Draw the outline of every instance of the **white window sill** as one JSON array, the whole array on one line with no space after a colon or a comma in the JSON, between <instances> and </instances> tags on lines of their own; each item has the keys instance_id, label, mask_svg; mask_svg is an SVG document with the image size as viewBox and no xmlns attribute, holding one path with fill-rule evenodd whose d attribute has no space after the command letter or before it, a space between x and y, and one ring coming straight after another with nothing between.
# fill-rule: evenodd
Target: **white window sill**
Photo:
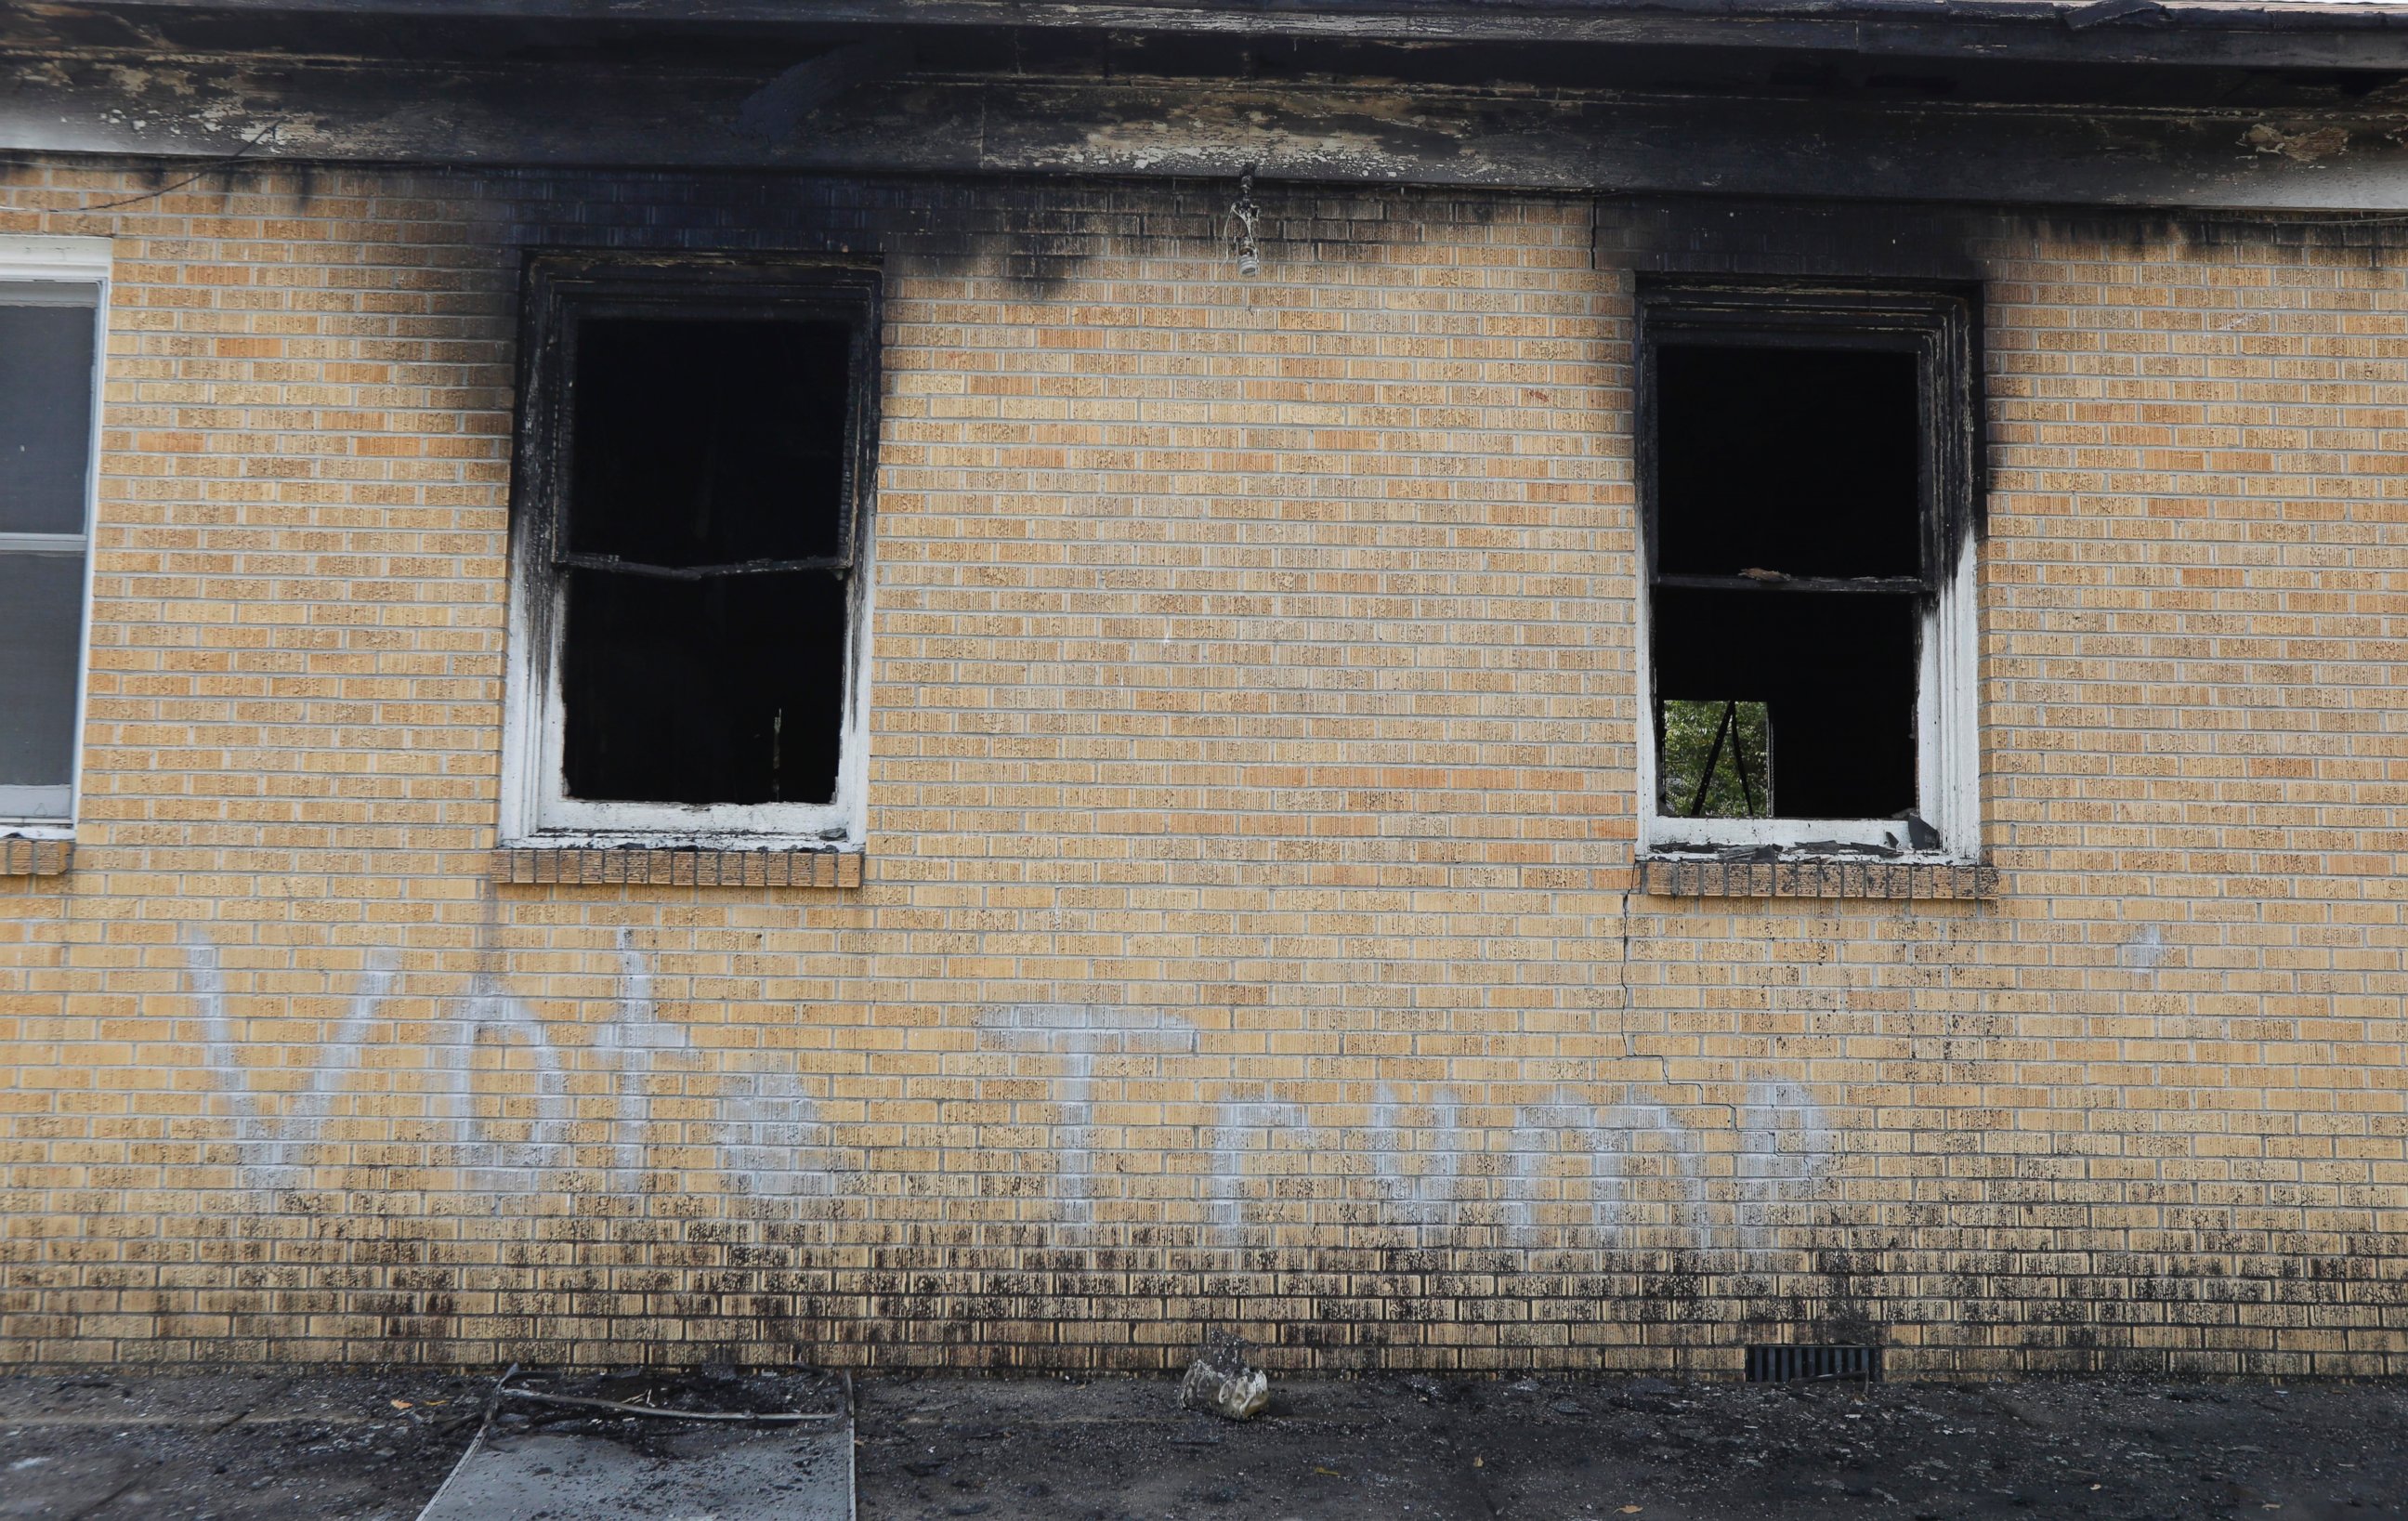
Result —
<instances>
[{"instance_id":1,"label":"white window sill","mask_svg":"<svg viewBox=\"0 0 2408 1521\"><path fill-rule=\"evenodd\" d=\"M1839 858L1859 855L1961 860L1961 854L1943 849L1942 833L1919 817L1866 819L1690 817L1660 813L1643 822L1648 854L1709 854L1770 848L1787 855Z\"/></svg>"}]
</instances>

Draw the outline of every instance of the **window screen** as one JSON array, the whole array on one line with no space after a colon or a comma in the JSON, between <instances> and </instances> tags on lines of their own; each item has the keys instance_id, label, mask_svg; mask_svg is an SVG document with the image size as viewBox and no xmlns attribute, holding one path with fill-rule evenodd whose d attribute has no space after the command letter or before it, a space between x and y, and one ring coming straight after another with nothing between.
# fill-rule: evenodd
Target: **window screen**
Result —
<instances>
[{"instance_id":1,"label":"window screen","mask_svg":"<svg viewBox=\"0 0 2408 1521\"><path fill-rule=\"evenodd\" d=\"M81 656L98 286L74 281L0 281L0 821L65 821L70 812Z\"/></svg>"}]
</instances>

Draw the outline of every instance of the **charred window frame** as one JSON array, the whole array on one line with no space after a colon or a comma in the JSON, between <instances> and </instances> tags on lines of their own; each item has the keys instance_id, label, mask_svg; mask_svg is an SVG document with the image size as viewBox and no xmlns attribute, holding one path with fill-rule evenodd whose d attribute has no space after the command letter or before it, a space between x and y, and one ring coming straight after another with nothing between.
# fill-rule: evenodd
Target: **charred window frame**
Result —
<instances>
[{"instance_id":1,"label":"charred window frame","mask_svg":"<svg viewBox=\"0 0 2408 1521\"><path fill-rule=\"evenodd\" d=\"M1904 856L1971 861L1980 851L1975 552L1980 473L1973 295L1963 291L1662 280L1639 290L1638 461L1645 567L1638 636L1650 722L1641 746L1641 848L1651 853ZM1735 767L1752 732L1759 751Z\"/></svg>"},{"instance_id":2,"label":"charred window frame","mask_svg":"<svg viewBox=\"0 0 2408 1521\"><path fill-rule=\"evenodd\" d=\"M880 293L877 269L854 263L751 260L728 255L551 255L527 265L513 532L513 592L502 827L504 844L855 846L862 840Z\"/></svg>"}]
</instances>

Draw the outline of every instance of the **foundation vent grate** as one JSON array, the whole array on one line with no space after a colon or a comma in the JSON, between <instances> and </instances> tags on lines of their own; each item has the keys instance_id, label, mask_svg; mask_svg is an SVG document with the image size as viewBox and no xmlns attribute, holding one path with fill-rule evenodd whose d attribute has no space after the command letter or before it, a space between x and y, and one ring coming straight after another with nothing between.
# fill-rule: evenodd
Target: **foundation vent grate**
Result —
<instances>
[{"instance_id":1,"label":"foundation vent grate","mask_svg":"<svg viewBox=\"0 0 2408 1521\"><path fill-rule=\"evenodd\" d=\"M1881 1349L1877 1346L1855 1344L1752 1344L1745 1347L1745 1383L1770 1384L1850 1380L1870 1384L1881 1379Z\"/></svg>"}]
</instances>

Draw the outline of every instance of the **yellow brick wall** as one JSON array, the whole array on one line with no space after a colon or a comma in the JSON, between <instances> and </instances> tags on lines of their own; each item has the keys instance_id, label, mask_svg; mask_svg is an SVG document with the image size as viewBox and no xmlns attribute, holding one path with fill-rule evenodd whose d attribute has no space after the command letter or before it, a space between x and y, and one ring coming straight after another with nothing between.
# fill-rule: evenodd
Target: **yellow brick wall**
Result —
<instances>
[{"instance_id":1,"label":"yellow brick wall","mask_svg":"<svg viewBox=\"0 0 2408 1521\"><path fill-rule=\"evenodd\" d=\"M1268 270L1242 282L1214 247L1228 187L252 170L148 194L174 177L64 160L0 170L0 231L115 237L84 809L71 872L0 878L0 1361L781 1359L1093 1369L1163 1366L1211 1324L1245 1328L1281 1367L1736 1369L1744 1341L1879 1339L1899 1374L2113 1368L2294 1373L2408 1372L2408 1114L2399 807L2408 795L2408 304L2401 246L2335 227L1962 216L1940 238L1983 289L1991 492L1983 572L1985 806L1996 895L1948 902L1651 897L1634 876L1630 292L1612 212L1572 198L1267 187ZM858 888L493 881L516 269L531 246L874 251L888 268L868 847Z\"/></svg>"}]
</instances>

